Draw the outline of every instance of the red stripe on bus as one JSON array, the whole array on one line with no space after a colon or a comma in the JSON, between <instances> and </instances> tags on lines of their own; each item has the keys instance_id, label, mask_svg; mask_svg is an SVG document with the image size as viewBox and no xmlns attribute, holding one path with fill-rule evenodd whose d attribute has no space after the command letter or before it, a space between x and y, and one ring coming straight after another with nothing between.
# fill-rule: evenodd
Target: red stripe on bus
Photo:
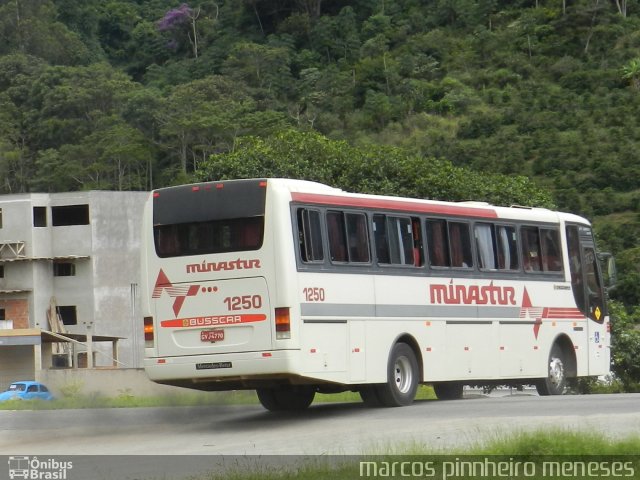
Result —
<instances>
[{"instance_id":1,"label":"red stripe on bus","mask_svg":"<svg viewBox=\"0 0 640 480\"><path fill-rule=\"evenodd\" d=\"M486 218L497 218L498 216L494 209L478 207L473 207L451 204L430 204L399 200L376 198L345 197L332 195L315 194L292 192L292 200L298 202L336 206L370 208L375 209L398 210L406 212L425 213Z\"/></svg>"},{"instance_id":2,"label":"red stripe on bus","mask_svg":"<svg viewBox=\"0 0 640 480\"><path fill-rule=\"evenodd\" d=\"M547 309L546 314L543 318L559 319L584 319L584 315L580 311L579 309L571 308L557 308L551 307Z\"/></svg>"}]
</instances>

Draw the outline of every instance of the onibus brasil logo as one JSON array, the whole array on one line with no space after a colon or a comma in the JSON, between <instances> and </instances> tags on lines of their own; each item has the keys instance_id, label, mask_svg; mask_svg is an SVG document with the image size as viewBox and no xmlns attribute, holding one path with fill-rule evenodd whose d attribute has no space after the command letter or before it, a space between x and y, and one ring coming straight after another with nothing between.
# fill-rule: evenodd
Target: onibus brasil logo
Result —
<instances>
[{"instance_id":1,"label":"onibus brasil logo","mask_svg":"<svg viewBox=\"0 0 640 480\"><path fill-rule=\"evenodd\" d=\"M24 479L43 480L65 480L69 478L66 473L73 468L73 462L69 461L61 461L51 458L43 459L39 459L35 456L31 457L27 456L9 456L8 460L9 476L11 480L20 478Z\"/></svg>"}]
</instances>

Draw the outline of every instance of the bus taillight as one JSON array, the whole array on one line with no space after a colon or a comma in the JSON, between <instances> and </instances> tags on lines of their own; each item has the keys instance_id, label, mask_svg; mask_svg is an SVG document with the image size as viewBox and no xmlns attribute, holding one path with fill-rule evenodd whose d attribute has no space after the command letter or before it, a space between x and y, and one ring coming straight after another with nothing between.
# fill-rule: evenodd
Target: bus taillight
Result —
<instances>
[{"instance_id":1,"label":"bus taillight","mask_svg":"<svg viewBox=\"0 0 640 480\"><path fill-rule=\"evenodd\" d=\"M280 308L275 308L275 317L276 339L291 339L290 322L290 312L288 307L284 307Z\"/></svg>"},{"instance_id":2,"label":"bus taillight","mask_svg":"<svg viewBox=\"0 0 640 480\"><path fill-rule=\"evenodd\" d=\"M154 341L154 332L153 317L144 317L144 328L145 348L152 348Z\"/></svg>"}]
</instances>

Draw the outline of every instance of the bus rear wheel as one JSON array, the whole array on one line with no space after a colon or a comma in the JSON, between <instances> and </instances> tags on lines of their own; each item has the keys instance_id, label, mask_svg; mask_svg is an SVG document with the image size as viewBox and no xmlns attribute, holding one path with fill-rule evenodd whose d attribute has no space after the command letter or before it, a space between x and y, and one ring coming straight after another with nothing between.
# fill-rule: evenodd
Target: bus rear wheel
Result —
<instances>
[{"instance_id":1,"label":"bus rear wheel","mask_svg":"<svg viewBox=\"0 0 640 480\"><path fill-rule=\"evenodd\" d=\"M433 384L434 392L436 396L439 400L454 400L462 398L463 394L463 384L455 382L440 382Z\"/></svg>"},{"instance_id":2,"label":"bus rear wheel","mask_svg":"<svg viewBox=\"0 0 640 480\"><path fill-rule=\"evenodd\" d=\"M543 396L552 395L560 395L564 394L567 387L567 372L566 368L567 364L562 348L556 342L553 346L549 355L548 364L548 370L547 377L541 380L535 385L539 395Z\"/></svg>"},{"instance_id":3,"label":"bus rear wheel","mask_svg":"<svg viewBox=\"0 0 640 480\"><path fill-rule=\"evenodd\" d=\"M307 409L313 401L315 394L315 390L313 387L299 386L294 387L262 388L256 390L257 395L260 402L264 408L272 412L287 411L301 411Z\"/></svg>"},{"instance_id":4,"label":"bus rear wheel","mask_svg":"<svg viewBox=\"0 0 640 480\"><path fill-rule=\"evenodd\" d=\"M411 347L404 343L397 343L393 348L389 357L387 372L387 382L384 384L376 385L375 390L376 396L381 406L390 407L406 406L413 403L417 391L419 380L419 369L417 360L414 352Z\"/></svg>"}]
</instances>

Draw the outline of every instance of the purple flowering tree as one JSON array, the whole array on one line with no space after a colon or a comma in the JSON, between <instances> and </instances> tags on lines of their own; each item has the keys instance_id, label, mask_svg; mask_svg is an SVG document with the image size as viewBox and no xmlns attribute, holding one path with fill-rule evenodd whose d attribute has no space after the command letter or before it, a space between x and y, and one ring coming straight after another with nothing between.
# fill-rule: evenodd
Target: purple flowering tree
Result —
<instances>
[{"instance_id":1,"label":"purple flowering tree","mask_svg":"<svg viewBox=\"0 0 640 480\"><path fill-rule=\"evenodd\" d=\"M192 9L188 4L184 3L177 7L166 12L162 19L158 21L157 26L158 30L162 32L178 32L186 30L187 35L193 51L194 57L198 58L198 38L196 21L200 15L200 7ZM171 48L177 47L177 43L174 38L169 44Z\"/></svg>"}]
</instances>

